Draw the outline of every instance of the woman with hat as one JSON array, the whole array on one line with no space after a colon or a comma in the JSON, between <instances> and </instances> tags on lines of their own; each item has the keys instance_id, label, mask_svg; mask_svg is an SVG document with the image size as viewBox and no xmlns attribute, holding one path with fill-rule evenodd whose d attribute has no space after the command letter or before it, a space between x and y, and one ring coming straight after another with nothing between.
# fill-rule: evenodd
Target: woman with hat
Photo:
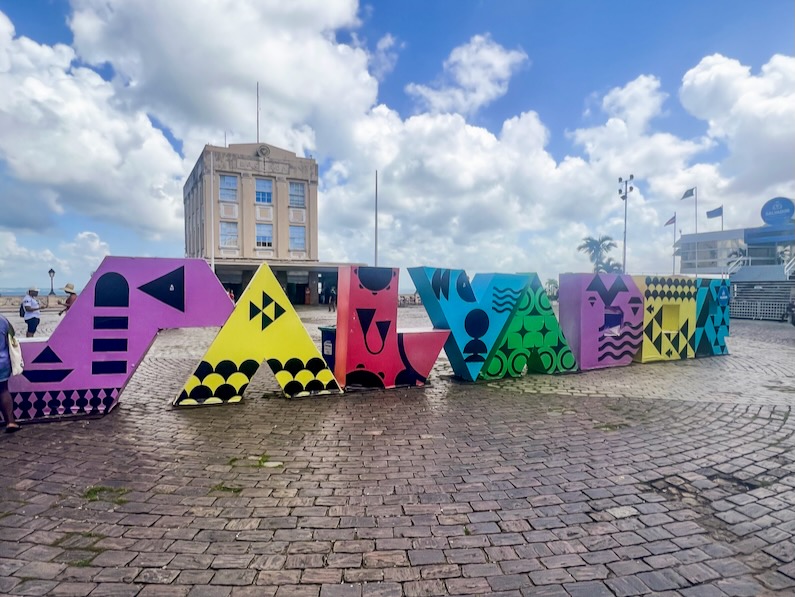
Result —
<instances>
[{"instance_id":1,"label":"woman with hat","mask_svg":"<svg viewBox=\"0 0 795 597\"><path fill-rule=\"evenodd\" d=\"M37 330L40 320L40 305L37 299L39 290L35 286L31 286L24 298L22 302L22 310L24 314L24 319L27 326L26 337L33 337Z\"/></svg>"},{"instance_id":2,"label":"woman with hat","mask_svg":"<svg viewBox=\"0 0 795 597\"><path fill-rule=\"evenodd\" d=\"M66 301L58 301L58 304L65 306L59 313L60 316L67 312L77 299L77 294L74 287L73 283L69 282L71 283L67 283L63 289L68 295Z\"/></svg>"}]
</instances>

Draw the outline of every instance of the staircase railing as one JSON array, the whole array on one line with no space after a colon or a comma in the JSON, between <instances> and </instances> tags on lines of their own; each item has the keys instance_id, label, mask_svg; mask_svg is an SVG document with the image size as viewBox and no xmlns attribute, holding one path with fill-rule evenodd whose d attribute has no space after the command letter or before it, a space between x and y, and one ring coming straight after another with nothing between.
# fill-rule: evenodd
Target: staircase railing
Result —
<instances>
[{"instance_id":1,"label":"staircase railing","mask_svg":"<svg viewBox=\"0 0 795 597\"><path fill-rule=\"evenodd\" d=\"M787 279L789 279L790 275L795 271L795 256L791 257L784 265L784 272Z\"/></svg>"},{"instance_id":2,"label":"staircase railing","mask_svg":"<svg viewBox=\"0 0 795 597\"><path fill-rule=\"evenodd\" d=\"M738 271L742 267L746 264L747 257L743 256L739 256L734 260L728 263L726 271L728 276L730 276Z\"/></svg>"}]
</instances>

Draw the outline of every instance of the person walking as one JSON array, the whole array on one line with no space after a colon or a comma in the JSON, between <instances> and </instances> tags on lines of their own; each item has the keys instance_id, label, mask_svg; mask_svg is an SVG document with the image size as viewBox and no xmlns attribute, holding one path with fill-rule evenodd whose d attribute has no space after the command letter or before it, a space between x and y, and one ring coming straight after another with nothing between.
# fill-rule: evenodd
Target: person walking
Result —
<instances>
[{"instance_id":1,"label":"person walking","mask_svg":"<svg viewBox=\"0 0 795 597\"><path fill-rule=\"evenodd\" d=\"M37 298L39 290L35 287L31 287L22 302L22 306L24 309L24 318L27 328L26 337L34 337L40 322L40 310L41 308Z\"/></svg>"},{"instance_id":2,"label":"person walking","mask_svg":"<svg viewBox=\"0 0 795 597\"><path fill-rule=\"evenodd\" d=\"M63 289L68 295L66 301L58 301L58 303L64 307L58 314L60 316L67 312L77 299L78 296L72 283L67 283Z\"/></svg>"},{"instance_id":3,"label":"person walking","mask_svg":"<svg viewBox=\"0 0 795 597\"><path fill-rule=\"evenodd\" d=\"M5 423L5 429L6 433L11 433L21 429L15 420L13 402L8 386L12 371L10 354L9 349L9 339L15 336L13 327L9 321L2 315L0 315L0 412Z\"/></svg>"}]
</instances>

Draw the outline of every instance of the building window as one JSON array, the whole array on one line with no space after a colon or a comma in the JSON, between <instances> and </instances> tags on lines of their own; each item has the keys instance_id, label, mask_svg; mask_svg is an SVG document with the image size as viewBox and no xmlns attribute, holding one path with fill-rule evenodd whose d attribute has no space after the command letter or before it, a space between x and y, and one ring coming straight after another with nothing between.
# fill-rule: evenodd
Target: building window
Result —
<instances>
[{"instance_id":1,"label":"building window","mask_svg":"<svg viewBox=\"0 0 795 597\"><path fill-rule=\"evenodd\" d=\"M272 199L273 181L268 179L262 179L256 178L255 199L255 203L265 203L269 204L272 203Z\"/></svg>"},{"instance_id":2,"label":"building window","mask_svg":"<svg viewBox=\"0 0 795 597\"><path fill-rule=\"evenodd\" d=\"M289 182L289 206L296 208L305 208L305 184L302 182Z\"/></svg>"},{"instance_id":3,"label":"building window","mask_svg":"<svg viewBox=\"0 0 795 597\"><path fill-rule=\"evenodd\" d=\"M273 246L273 224L256 224L256 246L259 247L269 248Z\"/></svg>"},{"instance_id":4,"label":"building window","mask_svg":"<svg viewBox=\"0 0 795 597\"><path fill-rule=\"evenodd\" d=\"M224 175L220 175L220 191L219 195L220 201L237 202L237 194L238 180L236 176Z\"/></svg>"},{"instance_id":5,"label":"building window","mask_svg":"<svg viewBox=\"0 0 795 597\"><path fill-rule=\"evenodd\" d=\"M296 251L306 251L306 244L305 227L301 226L289 226L289 250Z\"/></svg>"},{"instance_id":6,"label":"building window","mask_svg":"<svg viewBox=\"0 0 795 597\"><path fill-rule=\"evenodd\" d=\"M220 222L220 247L238 247L238 226L236 222Z\"/></svg>"}]
</instances>

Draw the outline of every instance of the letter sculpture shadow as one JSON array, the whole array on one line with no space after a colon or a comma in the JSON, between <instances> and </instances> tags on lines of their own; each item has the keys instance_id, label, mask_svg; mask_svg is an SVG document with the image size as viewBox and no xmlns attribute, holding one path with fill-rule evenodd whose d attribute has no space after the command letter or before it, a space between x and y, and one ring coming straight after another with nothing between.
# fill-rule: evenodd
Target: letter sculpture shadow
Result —
<instances>
[{"instance_id":1,"label":"letter sculpture shadow","mask_svg":"<svg viewBox=\"0 0 795 597\"><path fill-rule=\"evenodd\" d=\"M726 337L730 335L730 287L729 280L697 278L695 344L696 358L710 356L728 354L728 348L726 344Z\"/></svg>"},{"instance_id":2,"label":"letter sculpture shadow","mask_svg":"<svg viewBox=\"0 0 795 597\"><path fill-rule=\"evenodd\" d=\"M175 406L209 405L240 401L247 386L265 358L286 396L293 397L318 394L341 393L339 386L269 266L262 263L239 300L232 313L206 352L198 366L174 401Z\"/></svg>"},{"instance_id":3,"label":"letter sculpture shadow","mask_svg":"<svg viewBox=\"0 0 795 597\"><path fill-rule=\"evenodd\" d=\"M641 346L643 333L644 305L643 296L631 276L610 274L561 274L559 285L559 312L561 325L578 362L580 369L585 370L629 365Z\"/></svg>"},{"instance_id":4,"label":"letter sculpture shadow","mask_svg":"<svg viewBox=\"0 0 795 597\"><path fill-rule=\"evenodd\" d=\"M452 331L444 347L456 376L468 381L521 376L526 368L535 371L552 373L576 370L576 362L561 331L544 290L536 274L477 274L471 282L464 271L423 267L408 269L434 327Z\"/></svg>"},{"instance_id":5,"label":"letter sculpture shadow","mask_svg":"<svg viewBox=\"0 0 795 597\"><path fill-rule=\"evenodd\" d=\"M15 415L20 421L57 419L72 416L103 415L115 407L121 393L160 329L221 326L232 311L233 306L222 286L205 261L197 259L174 259L106 257L79 297L49 338L25 340L21 344L26 365L23 374L11 378L9 386L15 405Z\"/></svg>"},{"instance_id":6,"label":"letter sculpture shadow","mask_svg":"<svg viewBox=\"0 0 795 597\"><path fill-rule=\"evenodd\" d=\"M335 375L344 387L391 388L399 386L421 386L425 384L432 368L449 334L447 330L397 330L398 294L398 268L355 267L339 268L335 364Z\"/></svg>"},{"instance_id":7,"label":"letter sculpture shadow","mask_svg":"<svg viewBox=\"0 0 795 597\"><path fill-rule=\"evenodd\" d=\"M697 287L695 279L685 277L633 276L635 283L644 296L644 318L643 341L640 349L633 359L638 362L667 361L694 358L695 354L696 301Z\"/></svg>"}]
</instances>

